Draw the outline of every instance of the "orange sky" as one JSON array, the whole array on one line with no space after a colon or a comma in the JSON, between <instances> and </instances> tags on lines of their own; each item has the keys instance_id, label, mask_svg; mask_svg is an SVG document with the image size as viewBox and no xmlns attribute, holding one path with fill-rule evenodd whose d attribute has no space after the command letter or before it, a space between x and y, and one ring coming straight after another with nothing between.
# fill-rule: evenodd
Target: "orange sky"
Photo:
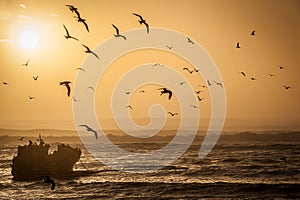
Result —
<instances>
[{"instance_id":1,"label":"orange sky","mask_svg":"<svg viewBox=\"0 0 300 200\"><path fill-rule=\"evenodd\" d=\"M74 82L78 72L75 68L80 67L87 57L81 44L85 44L92 49L115 33L111 23L117 25L121 32L141 27L132 13L136 12L142 15L152 27L161 27L175 30L191 37L205 48L220 70L226 88L227 104L227 117L225 129L259 129L263 128L292 129L299 128L300 120L299 92L300 82L299 78L300 20L300 3L296 0L232 0L228 1L206 0L189 0L185 1L173 0L160 1L156 0L120 0L94 1L90 0L80 1L68 1L54 0L48 1L26 0L21 1L11 0L0 0L0 53L1 57L0 78L0 128L51 128L74 129L72 110L72 95L68 98L64 87L58 85L59 81L68 80ZM110 103L111 90L122 75L135 66L145 63L158 62L166 64L179 71L185 66L192 68L186 61L177 56L164 52L152 50L144 50L131 53L116 60L100 81L96 97L102 104L96 104L97 112L105 116L106 121L111 118ZM167 110L178 111L178 104L175 99L171 103L163 100L153 93L148 93L144 102L138 94L133 95L131 101L136 107L138 111L132 112L132 117L140 123L145 123L148 108L154 103L160 103L165 106ZM18 40L22 31L29 29L35 31L40 37L37 47L30 49L21 48ZM200 127L205 128L210 114L210 97L208 91L204 89L202 96L204 100L198 104L201 108L201 116L204 120ZM71 4L78 8L82 16L86 19L90 29L89 33L76 20L64 4ZM199 83L206 83L200 78L181 72L188 79L195 90L199 90ZM72 36L77 37L81 42L64 39L63 23L67 26ZM242 71L251 76L256 77L258 81L252 81L247 77L242 77L238 71ZM105 128L114 128L112 122L103 122ZM173 127L178 117L170 121L168 126ZM146 86L146 90L155 90L157 86ZM20 66L30 59L29 67ZM32 76L40 75L38 81L34 81ZM241 48L235 49L236 42L240 42ZM283 85L288 85L292 88L286 91ZM254 37L250 35L252 30L257 30ZM275 74L277 77L268 77L268 73ZM29 100L27 96L33 96L37 99ZM284 66L283 71L277 66ZM6 81L8 85L1 84Z\"/></svg>"}]
</instances>

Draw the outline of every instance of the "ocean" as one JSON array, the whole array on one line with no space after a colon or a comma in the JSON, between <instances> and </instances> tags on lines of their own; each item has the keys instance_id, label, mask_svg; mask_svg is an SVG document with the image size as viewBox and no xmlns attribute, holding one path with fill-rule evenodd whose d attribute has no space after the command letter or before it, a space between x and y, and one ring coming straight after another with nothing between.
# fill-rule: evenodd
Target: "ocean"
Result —
<instances>
[{"instance_id":1,"label":"ocean","mask_svg":"<svg viewBox=\"0 0 300 200\"><path fill-rule=\"evenodd\" d=\"M177 160L164 168L148 173L132 173L115 170L102 164L87 151L79 140L69 143L73 147L80 147L83 151L80 161L74 165L74 170L80 175L70 178L60 179L54 178L57 186L53 192L49 185L42 180L30 181L12 181L11 168L12 158L17 155L17 143L3 143L3 137L0 146L0 199L300 199L300 149L299 132L289 135L285 133L275 134L251 134L223 136L214 148L205 158L201 159L198 156L200 145L195 143ZM142 144L124 141L118 145L123 148L137 151L143 146L148 149L159 147L158 143L146 143ZM50 141L51 149L55 148L55 143ZM9 136L5 138L14 139ZM55 141L55 136L51 140ZM85 173L88 171L93 173Z\"/></svg>"}]
</instances>

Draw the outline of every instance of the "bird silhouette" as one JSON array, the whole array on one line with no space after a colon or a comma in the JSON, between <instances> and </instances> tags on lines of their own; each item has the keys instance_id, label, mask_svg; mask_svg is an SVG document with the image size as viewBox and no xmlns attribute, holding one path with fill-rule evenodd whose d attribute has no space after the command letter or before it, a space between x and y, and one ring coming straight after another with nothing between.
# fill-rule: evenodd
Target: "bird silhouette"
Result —
<instances>
[{"instance_id":1,"label":"bird silhouette","mask_svg":"<svg viewBox=\"0 0 300 200\"><path fill-rule=\"evenodd\" d=\"M80 68L76 68L76 70L80 70L84 72L85 70L85 69L78 67Z\"/></svg>"},{"instance_id":2,"label":"bird silhouette","mask_svg":"<svg viewBox=\"0 0 300 200\"><path fill-rule=\"evenodd\" d=\"M179 82L180 85L183 85L187 82Z\"/></svg>"},{"instance_id":3,"label":"bird silhouette","mask_svg":"<svg viewBox=\"0 0 300 200\"><path fill-rule=\"evenodd\" d=\"M78 101L74 96L72 98L75 102Z\"/></svg>"},{"instance_id":4,"label":"bird silhouette","mask_svg":"<svg viewBox=\"0 0 300 200\"><path fill-rule=\"evenodd\" d=\"M190 105L191 107L196 108L201 108L198 106L194 105Z\"/></svg>"},{"instance_id":5,"label":"bird silhouette","mask_svg":"<svg viewBox=\"0 0 300 200\"><path fill-rule=\"evenodd\" d=\"M112 25L115 29L116 30L116 34L113 35L116 37L122 37L125 41L126 39L126 37L125 36L120 34L119 31L119 30L113 23Z\"/></svg>"},{"instance_id":6,"label":"bird silhouette","mask_svg":"<svg viewBox=\"0 0 300 200\"><path fill-rule=\"evenodd\" d=\"M285 67L281 66L277 66L280 68L278 69L283 69Z\"/></svg>"},{"instance_id":7,"label":"bird silhouette","mask_svg":"<svg viewBox=\"0 0 300 200\"><path fill-rule=\"evenodd\" d=\"M208 88L206 87L208 86L204 85L199 84L199 86L203 88Z\"/></svg>"},{"instance_id":8,"label":"bird silhouette","mask_svg":"<svg viewBox=\"0 0 300 200\"><path fill-rule=\"evenodd\" d=\"M30 60L27 60L27 62L23 64L22 65L22 66L26 66L27 67L29 63Z\"/></svg>"},{"instance_id":9,"label":"bird silhouette","mask_svg":"<svg viewBox=\"0 0 300 200\"><path fill-rule=\"evenodd\" d=\"M95 57L99 59L98 55L89 49L89 47L85 46L87 45L82 44L86 49L85 53L89 53L94 55Z\"/></svg>"},{"instance_id":10,"label":"bird silhouette","mask_svg":"<svg viewBox=\"0 0 300 200\"><path fill-rule=\"evenodd\" d=\"M51 183L51 190L53 191L55 188L56 184L53 179L52 179L48 176L44 176L44 183Z\"/></svg>"},{"instance_id":11,"label":"bird silhouette","mask_svg":"<svg viewBox=\"0 0 300 200\"><path fill-rule=\"evenodd\" d=\"M207 82L208 86L211 86L212 85L208 79Z\"/></svg>"},{"instance_id":12,"label":"bird silhouette","mask_svg":"<svg viewBox=\"0 0 300 200\"><path fill-rule=\"evenodd\" d=\"M292 87L284 85L284 88L287 90L291 88Z\"/></svg>"},{"instance_id":13,"label":"bird silhouette","mask_svg":"<svg viewBox=\"0 0 300 200\"><path fill-rule=\"evenodd\" d=\"M255 31L254 29L251 33L252 37L253 36L255 35Z\"/></svg>"},{"instance_id":14,"label":"bird silhouette","mask_svg":"<svg viewBox=\"0 0 300 200\"><path fill-rule=\"evenodd\" d=\"M243 72L238 72L245 77L246 77L246 74Z\"/></svg>"},{"instance_id":15,"label":"bird silhouette","mask_svg":"<svg viewBox=\"0 0 300 200\"><path fill-rule=\"evenodd\" d=\"M198 68L194 68L194 69L195 72L199 72L200 69Z\"/></svg>"},{"instance_id":16,"label":"bird silhouette","mask_svg":"<svg viewBox=\"0 0 300 200\"><path fill-rule=\"evenodd\" d=\"M80 17L80 13L78 12L78 8L77 8L72 5L66 5L73 14L75 12L78 17Z\"/></svg>"},{"instance_id":17,"label":"bird silhouette","mask_svg":"<svg viewBox=\"0 0 300 200\"><path fill-rule=\"evenodd\" d=\"M34 81L38 81L36 80L40 77L38 76L33 76Z\"/></svg>"},{"instance_id":18,"label":"bird silhouette","mask_svg":"<svg viewBox=\"0 0 300 200\"><path fill-rule=\"evenodd\" d=\"M78 39L74 37L72 37L69 33L69 32L64 24L63 26L65 30L67 35L64 35L66 39L73 39L78 41Z\"/></svg>"},{"instance_id":19,"label":"bird silhouette","mask_svg":"<svg viewBox=\"0 0 300 200\"><path fill-rule=\"evenodd\" d=\"M98 135L96 131L87 125L78 125L81 127L85 127L88 132L90 132L94 133L96 139L98 139Z\"/></svg>"},{"instance_id":20,"label":"bird silhouette","mask_svg":"<svg viewBox=\"0 0 300 200\"><path fill-rule=\"evenodd\" d=\"M194 45L194 42L188 37L187 36L188 43L190 43Z\"/></svg>"},{"instance_id":21,"label":"bird silhouette","mask_svg":"<svg viewBox=\"0 0 300 200\"><path fill-rule=\"evenodd\" d=\"M172 116L172 117L176 115L178 115L178 113L167 112Z\"/></svg>"},{"instance_id":22,"label":"bird silhouette","mask_svg":"<svg viewBox=\"0 0 300 200\"><path fill-rule=\"evenodd\" d=\"M221 87L223 87L223 83L221 82L214 81L215 83Z\"/></svg>"},{"instance_id":23,"label":"bird silhouette","mask_svg":"<svg viewBox=\"0 0 300 200\"><path fill-rule=\"evenodd\" d=\"M24 138L25 137L22 137L18 139L18 140L22 141Z\"/></svg>"},{"instance_id":24,"label":"bird silhouette","mask_svg":"<svg viewBox=\"0 0 300 200\"><path fill-rule=\"evenodd\" d=\"M189 72L191 75L193 72L193 70L191 70L186 67L184 67L183 70L185 70Z\"/></svg>"},{"instance_id":25,"label":"bird silhouette","mask_svg":"<svg viewBox=\"0 0 300 200\"><path fill-rule=\"evenodd\" d=\"M172 91L166 88L160 88L157 90L161 90L161 92L160 96L163 94L168 94L168 100L170 100L172 96Z\"/></svg>"},{"instance_id":26,"label":"bird silhouette","mask_svg":"<svg viewBox=\"0 0 300 200\"><path fill-rule=\"evenodd\" d=\"M128 109L128 108L132 110L133 110L132 106L130 105L125 106L126 109Z\"/></svg>"},{"instance_id":27,"label":"bird silhouette","mask_svg":"<svg viewBox=\"0 0 300 200\"><path fill-rule=\"evenodd\" d=\"M130 91L126 91L125 94L129 95L131 92Z\"/></svg>"},{"instance_id":28,"label":"bird silhouette","mask_svg":"<svg viewBox=\"0 0 300 200\"><path fill-rule=\"evenodd\" d=\"M198 90L200 91L195 91L196 94L198 94L203 91Z\"/></svg>"},{"instance_id":29,"label":"bird silhouette","mask_svg":"<svg viewBox=\"0 0 300 200\"><path fill-rule=\"evenodd\" d=\"M89 86L88 89L90 89L94 91L96 90L91 86Z\"/></svg>"},{"instance_id":30,"label":"bird silhouette","mask_svg":"<svg viewBox=\"0 0 300 200\"><path fill-rule=\"evenodd\" d=\"M140 90L139 93L145 93L147 91L143 90Z\"/></svg>"},{"instance_id":31,"label":"bird silhouette","mask_svg":"<svg viewBox=\"0 0 300 200\"><path fill-rule=\"evenodd\" d=\"M62 85L66 87L67 89L67 94L69 98L71 90L71 89L69 85L71 82L69 81L63 81L58 84L61 85Z\"/></svg>"},{"instance_id":32,"label":"bird silhouette","mask_svg":"<svg viewBox=\"0 0 300 200\"><path fill-rule=\"evenodd\" d=\"M198 100L201 101L204 99L199 97L201 96L197 96Z\"/></svg>"},{"instance_id":33,"label":"bird silhouette","mask_svg":"<svg viewBox=\"0 0 300 200\"><path fill-rule=\"evenodd\" d=\"M236 47L237 48L241 48L239 42L237 42Z\"/></svg>"},{"instance_id":34,"label":"bird silhouette","mask_svg":"<svg viewBox=\"0 0 300 200\"><path fill-rule=\"evenodd\" d=\"M149 33L149 26L147 22L146 23L146 19L145 21L142 16L138 14L134 13L131 13L134 15L139 17L140 18L139 22L142 26L143 23L146 27L147 33Z\"/></svg>"},{"instance_id":35,"label":"bird silhouette","mask_svg":"<svg viewBox=\"0 0 300 200\"><path fill-rule=\"evenodd\" d=\"M7 82L3 82L4 85L8 85L8 83Z\"/></svg>"},{"instance_id":36,"label":"bird silhouette","mask_svg":"<svg viewBox=\"0 0 300 200\"><path fill-rule=\"evenodd\" d=\"M257 79L253 77L249 78L254 81L254 80L258 80Z\"/></svg>"},{"instance_id":37,"label":"bird silhouette","mask_svg":"<svg viewBox=\"0 0 300 200\"><path fill-rule=\"evenodd\" d=\"M31 100L36 98L32 96L28 96L28 98Z\"/></svg>"},{"instance_id":38,"label":"bird silhouette","mask_svg":"<svg viewBox=\"0 0 300 200\"><path fill-rule=\"evenodd\" d=\"M166 47L170 50L174 47L172 46L166 45Z\"/></svg>"},{"instance_id":39,"label":"bird silhouette","mask_svg":"<svg viewBox=\"0 0 300 200\"><path fill-rule=\"evenodd\" d=\"M79 16L75 16L76 19L77 17L77 21L83 23L87 31L89 32L89 28L87 22L86 24L86 19L84 19Z\"/></svg>"},{"instance_id":40,"label":"bird silhouette","mask_svg":"<svg viewBox=\"0 0 300 200\"><path fill-rule=\"evenodd\" d=\"M275 77L275 75L273 74L269 74L271 73L267 74L271 77Z\"/></svg>"}]
</instances>

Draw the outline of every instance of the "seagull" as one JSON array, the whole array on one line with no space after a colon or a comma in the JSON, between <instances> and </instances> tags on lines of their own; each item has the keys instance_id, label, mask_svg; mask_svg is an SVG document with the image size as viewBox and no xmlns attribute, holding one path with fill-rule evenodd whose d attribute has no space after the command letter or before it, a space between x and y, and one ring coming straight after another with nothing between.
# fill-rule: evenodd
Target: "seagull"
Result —
<instances>
[{"instance_id":1,"label":"seagull","mask_svg":"<svg viewBox=\"0 0 300 200\"><path fill-rule=\"evenodd\" d=\"M188 43L190 43L194 45L194 42L188 37L187 36Z\"/></svg>"},{"instance_id":2,"label":"seagull","mask_svg":"<svg viewBox=\"0 0 300 200\"><path fill-rule=\"evenodd\" d=\"M8 83L7 82L3 82L4 85L8 85Z\"/></svg>"},{"instance_id":3,"label":"seagull","mask_svg":"<svg viewBox=\"0 0 300 200\"><path fill-rule=\"evenodd\" d=\"M71 36L68 31L65 25L63 25L63 26L65 30L67 35L64 35L66 39L73 39L78 41L78 39L74 37Z\"/></svg>"},{"instance_id":4,"label":"seagull","mask_svg":"<svg viewBox=\"0 0 300 200\"><path fill-rule=\"evenodd\" d=\"M207 86L199 84L200 87L207 88Z\"/></svg>"},{"instance_id":5,"label":"seagull","mask_svg":"<svg viewBox=\"0 0 300 200\"><path fill-rule=\"evenodd\" d=\"M27 67L29 63L30 60L27 60L27 62L23 64L22 65L22 66L26 66Z\"/></svg>"},{"instance_id":6,"label":"seagull","mask_svg":"<svg viewBox=\"0 0 300 200\"><path fill-rule=\"evenodd\" d=\"M36 80L40 77L38 76L33 76L34 81L38 81Z\"/></svg>"},{"instance_id":7,"label":"seagull","mask_svg":"<svg viewBox=\"0 0 300 200\"><path fill-rule=\"evenodd\" d=\"M78 70L85 71L85 69L84 69L80 67L75 69Z\"/></svg>"},{"instance_id":8,"label":"seagull","mask_svg":"<svg viewBox=\"0 0 300 200\"><path fill-rule=\"evenodd\" d=\"M170 50L174 47L167 45L165 46Z\"/></svg>"},{"instance_id":9,"label":"seagull","mask_svg":"<svg viewBox=\"0 0 300 200\"><path fill-rule=\"evenodd\" d=\"M236 47L237 48L241 48L239 44L239 42L237 42Z\"/></svg>"},{"instance_id":10,"label":"seagull","mask_svg":"<svg viewBox=\"0 0 300 200\"><path fill-rule=\"evenodd\" d=\"M22 141L24 138L25 137L22 137L18 139L18 140Z\"/></svg>"},{"instance_id":11,"label":"seagull","mask_svg":"<svg viewBox=\"0 0 300 200\"><path fill-rule=\"evenodd\" d=\"M195 91L196 94L198 94L203 91L198 90L200 91Z\"/></svg>"},{"instance_id":12,"label":"seagull","mask_svg":"<svg viewBox=\"0 0 300 200\"><path fill-rule=\"evenodd\" d=\"M238 72L245 77L247 75L243 72Z\"/></svg>"},{"instance_id":13,"label":"seagull","mask_svg":"<svg viewBox=\"0 0 300 200\"><path fill-rule=\"evenodd\" d=\"M132 110L133 110L132 106L130 105L125 106L126 110L128 108Z\"/></svg>"},{"instance_id":14,"label":"seagull","mask_svg":"<svg viewBox=\"0 0 300 200\"><path fill-rule=\"evenodd\" d=\"M178 113L167 112L172 116L172 117L176 115L178 115Z\"/></svg>"},{"instance_id":15,"label":"seagull","mask_svg":"<svg viewBox=\"0 0 300 200\"><path fill-rule=\"evenodd\" d=\"M291 88L292 87L284 85L284 88L287 90Z\"/></svg>"},{"instance_id":16,"label":"seagull","mask_svg":"<svg viewBox=\"0 0 300 200\"><path fill-rule=\"evenodd\" d=\"M281 66L277 66L280 68L278 69L283 69L285 67Z\"/></svg>"},{"instance_id":17,"label":"seagull","mask_svg":"<svg viewBox=\"0 0 300 200\"><path fill-rule=\"evenodd\" d=\"M179 82L180 85L183 85L187 82Z\"/></svg>"},{"instance_id":18,"label":"seagull","mask_svg":"<svg viewBox=\"0 0 300 200\"><path fill-rule=\"evenodd\" d=\"M145 93L145 90L140 90L139 93Z\"/></svg>"},{"instance_id":19,"label":"seagull","mask_svg":"<svg viewBox=\"0 0 300 200\"><path fill-rule=\"evenodd\" d=\"M71 82L69 81L63 81L58 84L61 85L62 85L66 87L67 89L67 94L69 98L71 89L69 85Z\"/></svg>"},{"instance_id":20,"label":"seagull","mask_svg":"<svg viewBox=\"0 0 300 200\"><path fill-rule=\"evenodd\" d=\"M30 100L34 99L36 98L32 96L28 96Z\"/></svg>"},{"instance_id":21,"label":"seagull","mask_svg":"<svg viewBox=\"0 0 300 200\"><path fill-rule=\"evenodd\" d=\"M89 86L88 89L90 89L94 91L96 90L91 86Z\"/></svg>"},{"instance_id":22,"label":"seagull","mask_svg":"<svg viewBox=\"0 0 300 200\"><path fill-rule=\"evenodd\" d=\"M82 44L86 49L85 53L90 53L94 55L95 57L99 59L98 55L89 49L89 47L87 47L87 46Z\"/></svg>"},{"instance_id":23,"label":"seagull","mask_svg":"<svg viewBox=\"0 0 300 200\"><path fill-rule=\"evenodd\" d=\"M215 82L215 83L221 87L223 87L223 86L222 82L213 81Z\"/></svg>"},{"instance_id":24,"label":"seagull","mask_svg":"<svg viewBox=\"0 0 300 200\"><path fill-rule=\"evenodd\" d=\"M125 41L126 39L126 37L125 36L120 34L119 31L119 30L113 23L112 25L116 30L116 34L113 35L116 37L122 37Z\"/></svg>"},{"instance_id":25,"label":"seagull","mask_svg":"<svg viewBox=\"0 0 300 200\"><path fill-rule=\"evenodd\" d=\"M79 16L75 17L75 19L76 17L78 22L82 22L84 25L87 31L89 32L88 24L86 23L86 19L84 19Z\"/></svg>"},{"instance_id":26,"label":"seagull","mask_svg":"<svg viewBox=\"0 0 300 200\"><path fill-rule=\"evenodd\" d=\"M160 88L157 90L161 90L161 92L160 96L163 94L169 94L168 99L170 100L172 96L172 91L166 88Z\"/></svg>"},{"instance_id":27,"label":"seagull","mask_svg":"<svg viewBox=\"0 0 300 200\"><path fill-rule=\"evenodd\" d=\"M209 80L207 80L208 86L211 86L212 85Z\"/></svg>"},{"instance_id":28,"label":"seagull","mask_svg":"<svg viewBox=\"0 0 300 200\"><path fill-rule=\"evenodd\" d=\"M98 139L98 135L96 131L87 125L78 125L81 127L85 127L87 131L94 133L96 139Z\"/></svg>"},{"instance_id":29,"label":"seagull","mask_svg":"<svg viewBox=\"0 0 300 200\"><path fill-rule=\"evenodd\" d=\"M191 105L190 104L191 107L196 108L201 108L199 106Z\"/></svg>"},{"instance_id":30,"label":"seagull","mask_svg":"<svg viewBox=\"0 0 300 200\"><path fill-rule=\"evenodd\" d=\"M66 5L70 10L73 14L75 12L78 17L80 17L80 13L79 13L77 8L72 5Z\"/></svg>"},{"instance_id":31,"label":"seagull","mask_svg":"<svg viewBox=\"0 0 300 200\"><path fill-rule=\"evenodd\" d=\"M125 94L127 94L127 95L131 93L130 91L126 91Z\"/></svg>"},{"instance_id":32,"label":"seagull","mask_svg":"<svg viewBox=\"0 0 300 200\"><path fill-rule=\"evenodd\" d=\"M254 29L251 33L252 37L253 36L255 35L255 31Z\"/></svg>"},{"instance_id":33,"label":"seagull","mask_svg":"<svg viewBox=\"0 0 300 200\"><path fill-rule=\"evenodd\" d=\"M273 74L267 74L271 77L275 77L275 75Z\"/></svg>"},{"instance_id":34,"label":"seagull","mask_svg":"<svg viewBox=\"0 0 300 200\"><path fill-rule=\"evenodd\" d=\"M199 101L202 101L204 99L199 97L199 96L197 96Z\"/></svg>"},{"instance_id":35,"label":"seagull","mask_svg":"<svg viewBox=\"0 0 300 200\"><path fill-rule=\"evenodd\" d=\"M193 72L193 70L190 70L186 67L184 67L183 70L185 70L189 72L191 75Z\"/></svg>"},{"instance_id":36,"label":"seagull","mask_svg":"<svg viewBox=\"0 0 300 200\"><path fill-rule=\"evenodd\" d=\"M56 185L54 181L55 180L53 180L48 176L44 176L44 183L51 183L51 190L53 191L54 190Z\"/></svg>"},{"instance_id":37,"label":"seagull","mask_svg":"<svg viewBox=\"0 0 300 200\"><path fill-rule=\"evenodd\" d=\"M254 81L254 80L258 80L257 79L253 77L249 78Z\"/></svg>"},{"instance_id":38,"label":"seagull","mask_svg":"<svg viewBox=\"0 0 300 200\"><path fill-rule=\"evenodd\" d=\"M201 69L198 68L194 68L194 71L197 72Z\"/></svg>"},{"instance_id":39,"label":"seagull","mask_svg":"<svg viewBox=\"0 0 300 200\"><path fill-rule=\"evenodd\" d=\"M131 13L134 15L139 17L140 18L139 22L142 26L143 23L146 27L147 31L148 34L149 32L149 26L147 22L146 24L146 20L144 20L142 16L138 14L134 13Z\"/></svg>"},{"instance_id":40,"label":"seagull","mask_svg":"<svg viewBox=\"0 0 300 200\"><path fill-rule=\"evenodd\" d=\"M155 63L153 66L153 68L157 66L159 66L163 67L164 65L159 63Z\"/></svg>"},{"instance_id":41,"label":"seagull","mask_svg":"<svg viewBox=\"0 0 300 200\"><path fill-rule=\"evenodd\" d=\"M74 96L72 98L75 102L78 101Z\"/></svg>"}]
</instances>

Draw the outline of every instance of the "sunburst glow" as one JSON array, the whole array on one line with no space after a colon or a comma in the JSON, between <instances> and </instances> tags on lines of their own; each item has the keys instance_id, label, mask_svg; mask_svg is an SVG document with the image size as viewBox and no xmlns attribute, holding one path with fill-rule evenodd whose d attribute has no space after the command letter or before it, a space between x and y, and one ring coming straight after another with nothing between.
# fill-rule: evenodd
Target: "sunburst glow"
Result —
<instances>
[{"instance_id":1,"label":"sunburst glow","mask_svg":"<svg viewBox=\"0 0 300 200\"><path fill-rule=\"evenodd\" d=\"M20 47L26 49L32 49L37 47L39 43L40 38L38 32L37 32L33 30L25 30L20 33L19 40Z\"/></svg>"}]
</instances>

